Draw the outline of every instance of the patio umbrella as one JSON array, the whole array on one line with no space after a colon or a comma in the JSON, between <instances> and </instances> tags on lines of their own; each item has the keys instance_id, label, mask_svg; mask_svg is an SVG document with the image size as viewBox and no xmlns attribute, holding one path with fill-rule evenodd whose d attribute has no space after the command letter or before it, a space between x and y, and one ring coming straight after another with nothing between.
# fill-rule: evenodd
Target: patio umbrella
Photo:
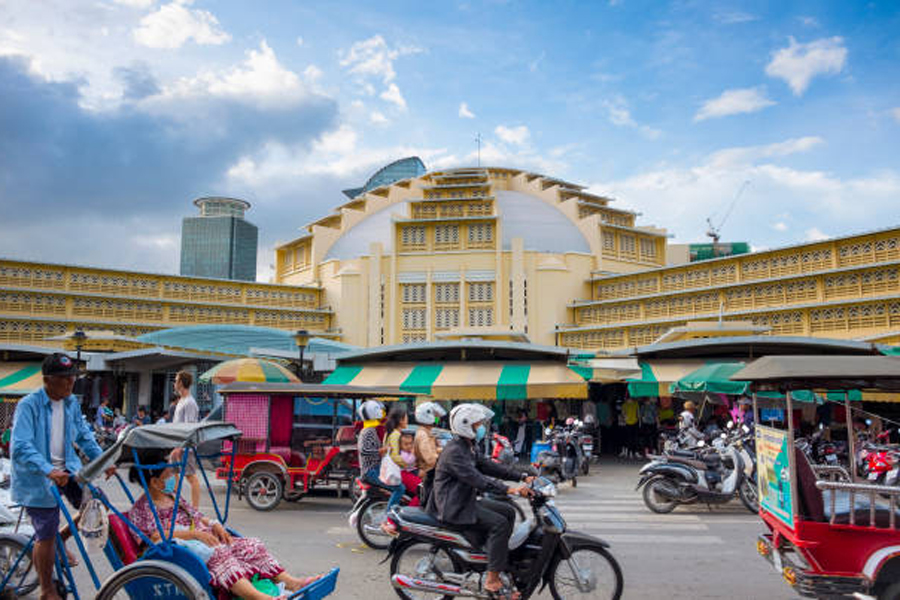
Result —
<instances>
[{"instance_id":1,"label":"patio umbrella","mask_svg":"<svg viewBox=\"0 0 900 600\"><path fill-rule=\"evenodd\" d=\"M202 374L199 379L203 381L209 381L216 384L224 384L236 382L270 382L283 383L300 381L294 374L282 366L267 360L256 358L241 358L223 362Z\"/></svg>"}]
</instances>

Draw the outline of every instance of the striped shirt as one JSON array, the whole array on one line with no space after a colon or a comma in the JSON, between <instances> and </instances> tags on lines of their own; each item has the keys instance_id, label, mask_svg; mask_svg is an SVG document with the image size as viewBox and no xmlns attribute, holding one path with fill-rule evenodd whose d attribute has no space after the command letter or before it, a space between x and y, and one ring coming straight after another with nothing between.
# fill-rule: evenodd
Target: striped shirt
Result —
<instances>
[{"instance_id":1,"label":"striped shirt","mask_svg":"<svg viewBox=\"0 0 900 600\"><path fill-rule=\"evenodd\" d=\"M359 436L358 443L358 449L360 465L360 471L364 474L374 468L376 469L380 468L381 457L380 450L382 445L378 435L377 427L367 427L362 430Z\"/></svg>"}]
</instances>

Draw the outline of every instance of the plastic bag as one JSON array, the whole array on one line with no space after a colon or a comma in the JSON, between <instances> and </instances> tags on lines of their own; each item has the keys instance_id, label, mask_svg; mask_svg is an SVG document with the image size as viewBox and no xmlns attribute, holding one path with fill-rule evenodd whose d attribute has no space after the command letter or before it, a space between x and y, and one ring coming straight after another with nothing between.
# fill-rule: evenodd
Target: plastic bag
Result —
<instances>
[{"instance_id":1,"label":"plastic bag","mask_svg":"<svg viewBox=\"0 0 900 600\"><path fill-rule=\"evenodd\" d=\"M102 550L108 541L109 521L106 508L100 500L92 496L86 486L84 492L84 497L80 511L81 517L78 526L80 534L88 547L97 550Z\"/></svg>"},{"instance_id":2,"label":"plastic bag","mask_svg":"<svg viewBox=\"0 0 900 600\"><path fill-rule=\"evenodd\" d=\"M389 486L397 485L401 483L401 472L400 468L387 453L381 460L379 478L382 483Z\"/></svg>"}]
</instances>

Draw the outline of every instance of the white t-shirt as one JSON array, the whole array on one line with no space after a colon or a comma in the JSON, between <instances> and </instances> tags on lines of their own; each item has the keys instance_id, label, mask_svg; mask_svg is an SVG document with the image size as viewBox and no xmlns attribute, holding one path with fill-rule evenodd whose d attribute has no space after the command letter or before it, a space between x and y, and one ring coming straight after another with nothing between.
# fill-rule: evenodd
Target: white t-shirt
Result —
<instances>
[{"instance_id":1,"label":"white t-shirt","mask_svg":"<svg viewBox=\"0 0 900 600\"><path fill-rule=\"evenodd\" d=\"M179 400L176 406L173 417L173 423L194 423L199 421L199 408L195 400L192 395L187 395Z\"/></svg>"},{"instance_id":2,"label":"white t-shirt","mask_svg":"<svg viewBox=\"0 0 900 600\"><path fill-rule=\"evenodd\" d=\"M694 426L694 422L695 418L693 414L689 411L685 410L680 415L680 430L689 429Z\"/></svg>"},{"instance_id":3,"label":"white t-shirt","mask_svg":"<svg viewBox=\"0 0 900 600\"><path fill-rule=\"evenodd\" d=\"M55 401L51 399L51 430L50 447L51 463L55 469L65 469L65 404L64 400Z\"/></svg>"}]
</instances>

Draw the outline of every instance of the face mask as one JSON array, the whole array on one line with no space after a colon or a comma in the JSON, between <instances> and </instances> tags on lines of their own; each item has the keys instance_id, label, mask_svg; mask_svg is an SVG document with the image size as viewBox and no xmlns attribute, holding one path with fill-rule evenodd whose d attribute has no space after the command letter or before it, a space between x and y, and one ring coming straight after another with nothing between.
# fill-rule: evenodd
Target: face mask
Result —
<instances>
[{"instance_id":1,"label":"face mask","mask_svg":"<svg viewBox=\"0 0 900 600\"><path fill-rule=\"evenodd\" d=\"M485 425L481 424L477 428L475 432L476 434L476 441L480 441L485 437L486 433L486 429Z\"/></svg>"},{"instance_id":2,"label":"face mask","mask_svg":"<svg viewBox=\"0 0 900 600\"><path fill-rule=\"evenodd\" d=\"M176 477L172 476L165 480L165 485L163 491L167 494L174 494L176 489Z\"/></svg>"}]
</instances>

